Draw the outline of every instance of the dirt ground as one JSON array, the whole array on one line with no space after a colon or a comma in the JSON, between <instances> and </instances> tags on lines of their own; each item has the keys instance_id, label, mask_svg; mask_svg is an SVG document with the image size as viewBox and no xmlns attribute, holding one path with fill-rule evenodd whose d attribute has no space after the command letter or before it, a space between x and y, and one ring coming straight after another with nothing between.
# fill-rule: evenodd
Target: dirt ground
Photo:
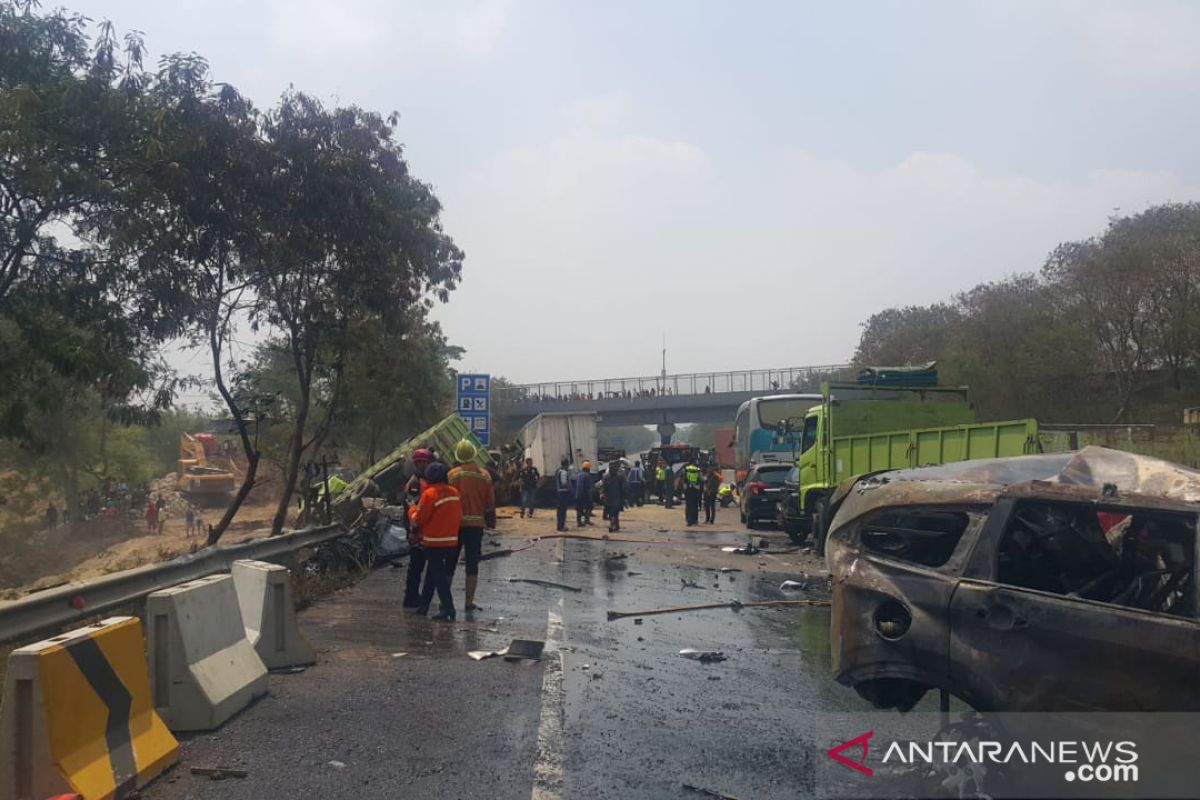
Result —
<instances>
[{"instance_id":1,"label":"dirt ground","mask_svg":"<svg viewBox=\"0 0 1200 800\"><path fill-rule=\"evenodd\" d=\"M0 599L13 599L33 591L167 560L204 546L204 537L198 534L187 536L183 518L166 519L161 535L148 533L144 520L113 520L40 532L32 537L28 548L18 555L0 562ZM222 541L225 545L267 536L277 501L270 498L257 499L252 496L243 506ZM206 523L215 523L223 511L217 508L207 508L201 512Z\"/></svg>"}]
</instances>

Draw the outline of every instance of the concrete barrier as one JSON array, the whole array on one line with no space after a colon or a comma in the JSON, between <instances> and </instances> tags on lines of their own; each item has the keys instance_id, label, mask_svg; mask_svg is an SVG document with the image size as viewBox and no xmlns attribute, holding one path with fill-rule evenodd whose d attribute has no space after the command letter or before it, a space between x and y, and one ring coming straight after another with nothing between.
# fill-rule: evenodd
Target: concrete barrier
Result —
<instances>
[{"instance_id":1,"label":"concrete barrier","mask_svg":"<svg viewBox=\"0 0 1200 800\"><path fill-rule=\"evenodd\" d=\"M176 731L207 730L216 728L268 689L266 667L246 637L232 577L228 575L213 575L147 595L148 656L153 703L170 729Z\"/></svg>"},{"instance_id":2,"label":"concrete barrier","mask_svg":"<svg viewBox=\"0 0 1200 800\"><path fill-rule=\"evenodd\" d=\"M179 759L179 744L153 709L146 665L141 623L133 617L115 617L15 650L9 655L0 720L0 798L43 798L62 793L76 793L89 800L126 797Z\"/></svg>"},{"instance_id":3,"label":"concrete barrier","mask_svg":"<svg viewBox=\"0 0 1200 800\"><path fill-rule=\"evenodd\" d=\"M288 570L283 566L255 560L239 560L232 563L231 573L236 591L246 636L268 669L274 669L315 663L315 655L311 646L300 631L297 623Z\"/></svg>"}]
</instances>

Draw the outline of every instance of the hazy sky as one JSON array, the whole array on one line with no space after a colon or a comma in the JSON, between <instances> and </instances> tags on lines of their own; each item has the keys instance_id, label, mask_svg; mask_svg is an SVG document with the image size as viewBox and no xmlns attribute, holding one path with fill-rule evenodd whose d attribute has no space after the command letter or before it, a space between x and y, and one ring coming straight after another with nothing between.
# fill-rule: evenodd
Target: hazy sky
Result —
<instances>
[{"instance_id":1,"label":"hazy sky","mask_svg":"<svg viewBox=\"0 0 1200 800\"><path fill-rule=\"evenodd\" d=\"M399 135L415 174L434 185L445 206L444 224L467 253L463 285L437 313L452 340L469 351L461 367L526 380L655 374L665 331L670 372L778 367L847 361L864 318L884 306L938 301L982 281L1037 267L1057 241L1099 233L1112 210L1137 211L1154 202L1199 199L1200 4L1155 2L757 2L400 2L396 0L190 0L166 3L76 0L67 7L145 32L151 51L193 50L207 57L218 80L233 83L265 108L290 84L324 98L402 114Z\"/></svg>"}]
</instances>

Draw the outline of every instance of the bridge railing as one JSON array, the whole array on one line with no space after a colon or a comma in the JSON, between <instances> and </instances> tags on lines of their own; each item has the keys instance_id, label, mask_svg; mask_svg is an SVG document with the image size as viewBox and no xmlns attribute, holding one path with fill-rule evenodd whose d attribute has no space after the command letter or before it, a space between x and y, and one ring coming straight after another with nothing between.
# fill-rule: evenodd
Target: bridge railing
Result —
<instances>
[{"instance_id":1,"label":"bridge railing","mask_svg":"<svg viewBox=\"0 0 1200 800\"><path fill-rule=\"evenodd\" d=\"M666 395L692 395L735 392L761 392L765 394L798 391L817 391L822 380L848 379L851 367L843 364L772 369L691 373L674 375L549 382L513 386L492 389L495 403L544 402L602 399L630 399Z\"/></svg>"}]
</instances>

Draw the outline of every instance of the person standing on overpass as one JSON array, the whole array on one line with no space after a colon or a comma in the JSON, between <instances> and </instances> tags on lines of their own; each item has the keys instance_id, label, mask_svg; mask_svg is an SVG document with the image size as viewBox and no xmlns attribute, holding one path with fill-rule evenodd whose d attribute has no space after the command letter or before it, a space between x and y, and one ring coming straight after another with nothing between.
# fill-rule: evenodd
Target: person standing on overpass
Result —
<instances>
[{"instance_id":1,"label":"person standing on overpass","mask_svg":"<svg viewBox=\"0 0 1200 800\"><path fill-rule=\"evenodd\" d=\"M456 466L448 473L449 484L457 490L461 500L462 520L455 556L449 567L449 576L452 581L458 559L458 553L465 550L466 558L465 597L464 611L477 611L475 600L484 527L495 527L495 496L493 480L489 474L473 463L478 451L474 445L465 439L459 441L455 448Z\"/></svg>"},{"instance_id":2,"label":"person standing on overpass","mask_svg":"<svg viewBox=\"0 0 1200 800\"><path fill-rule=\"evenodd\" d=\"M560 467L555 471L557 531L566 532L567 511L571 501L572 491L572 484L568 458L564 456L561 460Z\"/></svg>"},{"instance_id":3,"label":"person standing on overpass","mask_svg":"<svg viewBox=\"0 0 1200 800\"><path fill-rule=\"evenodd\" d=\"M456 616L449 580L453 561L458 551L458 534L463 518L461 499L456 489L448 484L448 472L444 464L434 462L429 465L425 473L426 486L417 505L409 509L410 524L416 529L421 547L425 550L428 572L417 614L426 615L435 590L439 598L440 610L432 619L442 621L454 621Z\"/></svg>"}]
</instances>

